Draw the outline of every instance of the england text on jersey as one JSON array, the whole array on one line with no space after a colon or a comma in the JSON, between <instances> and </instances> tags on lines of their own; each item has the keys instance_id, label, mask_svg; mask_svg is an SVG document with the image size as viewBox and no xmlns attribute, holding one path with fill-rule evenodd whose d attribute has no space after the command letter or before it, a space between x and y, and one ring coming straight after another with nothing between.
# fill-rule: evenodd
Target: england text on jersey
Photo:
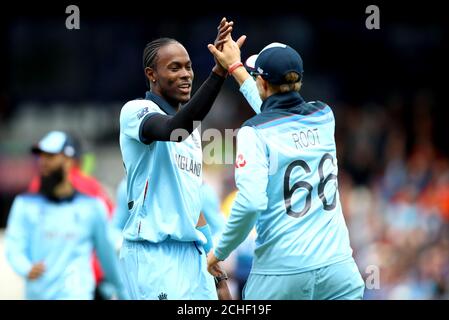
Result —
<instances>
[{"instance_id":1,"label":"england text on jersey","mask_svg":"<svg viewBox=\"0 0 449 320\"><path fill-rule=\"evenodd\" d=\"M178 167L182 170L184 170L195 175L199 177L201 175L202 165L203 164L199 163L192 159L182 155L176 154L175 155L175 160Z\"/></svg>"}]
</instances>

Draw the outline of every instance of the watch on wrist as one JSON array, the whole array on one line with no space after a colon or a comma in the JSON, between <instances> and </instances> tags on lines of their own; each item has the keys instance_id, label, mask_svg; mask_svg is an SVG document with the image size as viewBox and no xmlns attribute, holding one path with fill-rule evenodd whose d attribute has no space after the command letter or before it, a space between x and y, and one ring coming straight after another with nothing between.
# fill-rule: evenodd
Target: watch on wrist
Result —
<instances>
[{"instance_id":1,"label":"watch on wrist","mask_svg":"<svg viewBox=\"0 0 449 320\"><path fill-rule=\"evenodd\" d=\"M228 278L228 277L225 271L223 271L223 274L214 277L215 281L215 283L216 285L223 280L227 280Z\"/></svg>"}]
</instances>

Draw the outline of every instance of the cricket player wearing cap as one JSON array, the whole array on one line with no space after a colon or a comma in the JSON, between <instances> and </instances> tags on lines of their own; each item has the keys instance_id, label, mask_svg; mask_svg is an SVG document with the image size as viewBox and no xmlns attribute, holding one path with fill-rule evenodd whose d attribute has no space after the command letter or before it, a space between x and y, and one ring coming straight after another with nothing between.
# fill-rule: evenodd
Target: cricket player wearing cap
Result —
<instances>
[{"instance_id":1,"label":"cricket player wearing cap","mask_svg":"<svg viewBox=\"0 0 449 320\"><path fill-rule=\"evenodd\" d=\"M52 131L42 138L38 144L32 147L32 152L38 156L38 166L41 180L39 192L34 194L21 194L15 198L9 214L5 238L6 256L13 269L26 280L26 298L51 300L58 299L94 299L95 282L91 267L91 253L95 250L108 281L113 284L117 298L127 298L119 271L118 259L115 252L107 222L106 207L97 199L77 192L70 182L68 177L75 150L72 138L66 133L59 131Z\"/></svg>"},{"instance_id":2,"label":"cricket player wearing cap","mask_svg":"<svg viewBox=\"0 0 449 320\"><path fill-rule=\"evenodd\" d=\"M248 59L247 64L255 81L251 77L241 62L239 46L233 41L228 41L220 53L212 44L209 48L221 65L229 71L240 85L240 90L256 112L261 112L244 123L238 134L235 176L238 193L225 229L218 244L208 258L209 271L215 275L214 265L228 256L247 236L254 225L257 231L256 249L252 269L243 292L244 299L362 299L364 290L364 283L353 258L346 226L339 198L337 174L338 170L334 135L335 121L331 107L320 101L306 102L299 93L302 84L303 62L297 51L285 44L273 43L265 47L259 54Z\"/></svg>"},{"instance_id":3,"label":"cricket player wearing cap","mask_svg":"<svg viewBox=\"0 0 449 320\"><path fill-rule=\"evenodd\" d=\"M94 176L86 174L82 169L82 150L80 141L69 135L67 137L71 139L69 148L65 154L72 159L68 177L69 180L74 189L79 193L94 197L100 200L106 206L109 220L114 217L114 203L102 185ZM96 285L95 294L95 300L105 300L110 298L110 285L104 280L104 273L101 268L101 266L94 252L92 255L92 269L94 273ZM40 174L36 174L29 184L27 191L29 193L38 193L41 188Z\"/></svg>"}]
</instances>

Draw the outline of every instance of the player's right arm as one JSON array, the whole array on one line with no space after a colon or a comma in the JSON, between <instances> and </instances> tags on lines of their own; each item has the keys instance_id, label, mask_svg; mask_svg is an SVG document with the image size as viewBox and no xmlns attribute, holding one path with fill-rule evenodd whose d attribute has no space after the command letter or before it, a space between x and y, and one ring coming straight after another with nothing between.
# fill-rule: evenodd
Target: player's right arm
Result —
<instances>
[{"instance_id":1,"label":"player's right arm","mask_svg":"<svg viewBox=\"0 0 449 320\"><path fill-rule=\"evenodd\" d=\"M26 216L27 212L23 197L17 196L14 201L11 208L8 219L5 236L5 250L7 259L14 271L23 277L29 278L31 280L38 278L44 272L44 267L42 263L37 263L34 267L27 253L29 250L31 229L32 227Z\"/></svg>"},{"instance_id":2,"label":"player's right arm","mask_svg":"<svg viewBox=\"0 0 449 320\"><path fill-rule=\"evenodd\" d=\"M241 63L241 54L240 49L246 39L246 36L242 36L236 41L233 40L231 36L228 36L228 41L223 44L222 50L218 50L215 46L210 44L208 47L211 52L224 68L228 69L232 67L233 69L231 73L235 80L238 84L241 92L252 108L257 114L261 112L262 101L259 94L255 81L243 66L235 68L235 66Z\"/></svg>"},{"instance_id":3,"label":"player's right arm","mask_svg":"<svg viewBox=\"0 0 449 320\"><path fill-rule=\"evenodd\" d=\"M268 157L265 145L258 136L255 128L247 126L243 126L238 133L237 142L237 155L235 175L236 184L238 192L225 228L217 245L214 249L213 255L218 259L222 261L226 259L234 249L238 247L247 237L255 225L260 213L267 209L268 203L267 187L268 183L268 167L269 169Z\"/></svg>"},{"instance_id":4,"label":"player's right arm","mask_svg":"<svg viewBox=\"0 0 449 320\"><path fill-rule=\"evenodd\" d=\"M248 102L249 104L255 112L256 114L260 114L261 110L262 101L259 94L256 83L253 79L244 68L238 68L240 69L233 73L233 75L237 73L237 71L242 72L246 72L249 76L244 80L240 86L239 90Z\"/></svg>"}]
</instances>

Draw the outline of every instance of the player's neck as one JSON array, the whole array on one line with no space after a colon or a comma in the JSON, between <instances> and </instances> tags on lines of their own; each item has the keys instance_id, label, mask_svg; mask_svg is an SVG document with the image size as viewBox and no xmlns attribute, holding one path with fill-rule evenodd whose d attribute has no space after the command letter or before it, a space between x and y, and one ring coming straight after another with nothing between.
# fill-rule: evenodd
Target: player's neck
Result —
<instances>
[{"instance_id":1,"label":"player's neck","mask_svg":"<svg viewBox=\"0 0 449 320\"><path fill-rule=\"evenodd\" d=\"M265 99L269 98L269 97L274 95L278 93L279 93L281 92L271 89L271 87L268 87L266 91L265 92Z\"/></svg>"},{"instance_id":2,"label":"player's neck","mask_svg":"<svg viewBox=\"0 0 449 320\"><path fill-rule=\"evenodd\" d=\"M177 113L181 107L181 103L177 100L175 100L171 99L158 90L155 89L155 90L150 91L154 94L160 97L166 101Z\"/></svg>"},{"instance_id":3,"label":"player's neck","mask_svg":"<svg viewBox=\"0 0 449 320\"><path fill-rule=\"evenodd\" d=\"M172 100L165 98L165 99L170 105L170 107L171 105L176 112L178 112L179 111L181 107L181 103L178 101Z\"/></svg>"}]
</instances>

